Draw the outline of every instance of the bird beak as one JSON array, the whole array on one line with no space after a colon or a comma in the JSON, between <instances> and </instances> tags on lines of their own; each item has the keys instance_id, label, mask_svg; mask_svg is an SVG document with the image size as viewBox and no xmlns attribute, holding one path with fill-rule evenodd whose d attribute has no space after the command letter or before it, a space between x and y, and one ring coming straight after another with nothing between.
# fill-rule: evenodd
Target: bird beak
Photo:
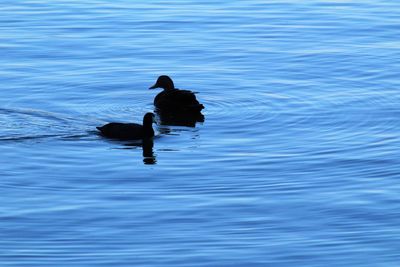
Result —
<instances>
[{"instance_id":1,"label":"bird beak","mask_svg":"<svg viewBox=\"0 0 400 267\"><path fill-rule=\"evenodd\" d=\"M159 87L157 83L155 84L148 89L154 89Z\"/></svg>"}]
</instances>

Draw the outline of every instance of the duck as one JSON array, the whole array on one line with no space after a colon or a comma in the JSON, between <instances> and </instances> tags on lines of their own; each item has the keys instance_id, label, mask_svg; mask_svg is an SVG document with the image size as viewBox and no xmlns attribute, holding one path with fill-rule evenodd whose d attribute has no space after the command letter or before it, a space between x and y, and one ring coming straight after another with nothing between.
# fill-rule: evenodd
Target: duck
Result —
<instances>
[{"instance_id":1,"label":"duck","mask_svg":"<svg viewBox=\"0 0 400 267\"><path fill-rule=\"evenodd\" d=\"M154 131L151 124L155 123L155 115L151 112L149 112L144 115L143 120L143 125L135 123L124 123L112 122L104 125L100 127L96 127L100 132L101 135L108 138L123 140L135 140L152 138L154 135Z\"/></svg>"},{"instance_id":2,"label":"duck","mask_svg":"<svg viewBox=\"0 0 400 267\"><path fill-rule=\"evenodd\" d=\"M198 114L204 107L196 98L195 93L191 91L187 90L182 90L175 88L174 84L172 80L169 76L165 75L160 75L155 84L148 89L162 88L164 90L155 97L154 101L154 105L159 112L166 113L172 113L189 115L192 114Z\"/></svg>"}]
</instances>

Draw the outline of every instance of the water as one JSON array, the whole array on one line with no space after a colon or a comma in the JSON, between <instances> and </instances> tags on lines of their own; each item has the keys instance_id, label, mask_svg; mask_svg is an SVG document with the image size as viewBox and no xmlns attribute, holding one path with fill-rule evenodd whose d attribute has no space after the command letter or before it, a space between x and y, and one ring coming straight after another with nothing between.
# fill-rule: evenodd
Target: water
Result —
<instances>
[{"instance_id":1,"label":"water","mask_svg":"<svg viewBox=\"0 0 400 267\"><path fill-rule=\"evenodd\" d=\"M152 0L141 3L124 0L59 1L7 0L0 3L0 84L0 151L0 266L15 266L398 266L400 259L400 196L400 124L399 87L400 47L398 31L400 4L395 0L365 1L259 1L175 1ZM153 109L152 102L157 92L146 89L162 74L168 74L173 78L177 87L197 91L197 97L205 106L205 122L192 127L158 126L153 148L154 162L144 158L142 148L104 139L96 134L95 127L111 121L140 122L144 113Z\"/></svg>"}]
</instances>

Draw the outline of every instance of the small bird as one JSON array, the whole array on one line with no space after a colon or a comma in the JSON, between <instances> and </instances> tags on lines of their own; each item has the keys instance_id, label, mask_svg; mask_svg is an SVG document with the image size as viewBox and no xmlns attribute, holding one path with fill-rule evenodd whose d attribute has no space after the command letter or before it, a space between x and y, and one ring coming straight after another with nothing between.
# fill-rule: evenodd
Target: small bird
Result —
<instances>
[{"instance_id":1,"label":"small bird","mask_svg":"<svg viewBox=\"0 0 400 267\"><path fill-rule=\"evenodd\" d=\"M156 108L160 111L164 113L172 113L183 114L187 115L199 113L205 107L199 103L196 97L194 92L187 90L182 90L175 88L174 84L172 80L169 76L163 75L159 76L155 84L148 89L160 88L165 89L157 95L154 100L154 104Z\"/></svg>"},{"instance_id":2,"label":"small bird","mask_svg":"<svg viewBox=\"0 0 400 267\"><path fill-rule=\"evenodd\" d=\"M120 123L112 122L100 127L96 127L100 132L104 136L110 138L122 140L134 140L150 138L154 136L154 131L152 125L155 121L155 117L153 113L149 112L144 115L143 120L143 125L138 124L134 123Z\"/></svg>"}]
</instances>

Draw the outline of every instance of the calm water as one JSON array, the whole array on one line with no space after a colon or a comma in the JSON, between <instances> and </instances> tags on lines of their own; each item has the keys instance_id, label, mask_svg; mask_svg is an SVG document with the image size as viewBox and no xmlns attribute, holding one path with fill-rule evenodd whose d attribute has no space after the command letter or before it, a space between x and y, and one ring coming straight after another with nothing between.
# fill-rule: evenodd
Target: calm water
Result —
<instances>
[{"instance_id":1,"label":"calm water","mask_svg":"<svg viewBox=\"0 0 400 267\"><path fill-rule=\"evenodd\" d=\"M0 122L0 231L0 263L2 267L17 266L400 266L400 77L400 43L399 39L400 3L396 0L224 1L151 0L141 3L125 0L103 1L53 1L3 0L0 4ZM153 150L156 164L148 164L141 147L102 139L95 133L95 127L111 121L140 122L144 113L153 109L152 102L157 92L147 90L161 73L172 76L177 87L199 92L197 97L205 106L205 122L192 127L158 126Z\"/></svg>"}]
</instances>

